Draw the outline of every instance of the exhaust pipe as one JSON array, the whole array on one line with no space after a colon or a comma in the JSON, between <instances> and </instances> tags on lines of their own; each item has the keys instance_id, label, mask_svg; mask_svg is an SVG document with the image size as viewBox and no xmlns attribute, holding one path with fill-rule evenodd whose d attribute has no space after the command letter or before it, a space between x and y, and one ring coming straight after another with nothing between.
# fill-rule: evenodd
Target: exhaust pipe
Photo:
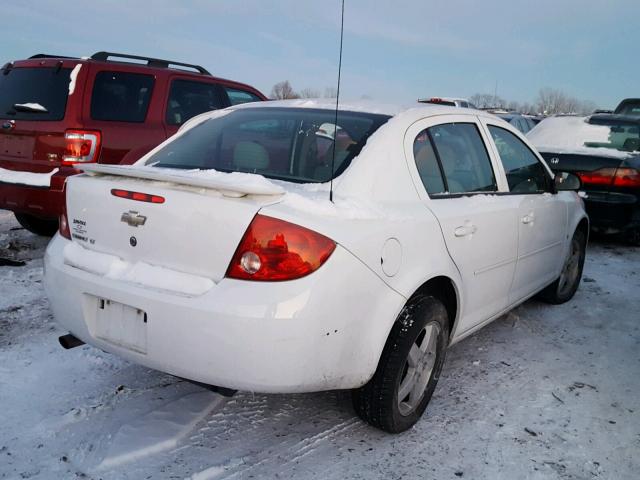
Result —
<instances>
[{"instance_id":1,"label":"exhaust pipe","mask_svg":"<svg viewBox=\"0 0 640 480\"><path fill-rule=\"evenodd\" d=\"M82 345L86 343L71 334L66 334L68 335L60 336L58 340L61 346L65 349L71 349Z\"/></svg>"},{"instance_id":2,"label":"exhaust pipe","mask_svg":"<svg viewBox=\"0 0 640 480\"><path fill-rule=\"evenodd\" d=\"M237 392L237 390L227 388L218 386L212 385L207 384L193 380L188 379L181 377L176 377L185 381L203 388L208 390L219 394L225 397L230 398L234 396Z\"/></svg>"}]
</instances>

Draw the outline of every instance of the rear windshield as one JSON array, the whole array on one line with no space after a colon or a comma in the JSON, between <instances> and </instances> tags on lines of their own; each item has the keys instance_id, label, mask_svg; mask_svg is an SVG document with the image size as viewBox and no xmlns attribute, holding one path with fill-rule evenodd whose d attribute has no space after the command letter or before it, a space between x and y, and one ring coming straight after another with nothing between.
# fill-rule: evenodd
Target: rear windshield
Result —
<instances>
[{"instance_id":1,"label":"rear windshield","mask_svg":"<svg viewBox=\"0 0 640 480\"><path fill-rule=\"evenodd\" d=\"M159 167L189 169L213 169L225 172L245 172L261 174L269 178L305 183L319 183L329 181L332 177L332 164L335 138L335 157L333 172L338 176L361 150L369 136L390 118L383 115L348 112L339 112L336 129L335 112L323 109L275 108L250 108L235 110L221 117L209 119L187 131L153 155L145 164Z\"/></svg>"},{"instance_id":2,"label":"rear windshield","mask_svg":"<svg viewBox=\"0 0 640 480\"><path fill-rule=\"evenodd\" d=\"M64 118L68 94L71 68L12 68L4 72L0 71L0 118L5 119L32 120L46 120L51 121L60 120Z\"/></svg>"},{"instance_id":3,"label":"rear windshield","mask_svg":"<svg viewBox=\"0 0 640 480\"><path fill-rule=\"evenodd\" d=\"M634 100L636 101L623 102L619 105L615 112L617 114L627 115L634 116L640 116L640 100Z\"/></svg>"},{"instance_id":4,"label":"rear windshield","mask_svg":"<svg viewBox=\"0 0 640 480\"><path fill-rule=\"evenodd\" d=\"M640 124L625 122L608 122L604 121L600 124L589 123L588 119L584 117L551 117L544 120L527 134L528 138L539 150L549 152L569 152L578 153L585 148L598 148L626 152L635 152L640 150Z\"/></svg>"},{"instance_id":5,"label":"rear windshield","mask_svg":"<svg viewBox=\"0 0 640 480\"><path fill-rule=\"evenodd\" d=\"M584 143L585 147L608 148L615 149L620 151L633 152L640 150L640 124L634 124L619 122L615 124L602 124L594 125L594 129L586 139Z\"/></svg>"}]
</instances>

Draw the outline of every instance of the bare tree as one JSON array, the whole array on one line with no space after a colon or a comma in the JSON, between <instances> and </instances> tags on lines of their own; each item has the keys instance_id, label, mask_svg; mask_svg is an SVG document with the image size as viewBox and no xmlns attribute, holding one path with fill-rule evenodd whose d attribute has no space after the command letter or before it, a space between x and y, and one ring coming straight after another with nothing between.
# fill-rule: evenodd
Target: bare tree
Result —
<instances>
[{"instance_id":1,"label":"bare tree","mask_svg":"<svg viewBox=\"0 0 640 480\"><path fill-rule=\"evenodd\" d=\"M304 88L306 89L302 89L299 93L300 98L318 98L321 96L319 91L315 89L311 88Z\"/></svg>"},{"instance_id":2,"label":"bare tree","mask_svg":"<svg viewBox=\"0 0 640 480\"><path fill-rule=\"evenodd\" d=\"M484 93L476 93L469 98L469 102L470 101L479 108L505 108L507 104L505 100L500 97L496 96L492 94Z\"/></svg>"},{"instance_id":3,"label":"bare tree","mask_svg":"<svg viewBox=\"0 0 640 480\"><path fill-rule=\"evenodd\" d=\"M519 102L515 101L509 101L507 104L507 110L516 112L520 112L521 110L521 106Z\"/></svg>"},{"instance_id":4,"label":"bare tree","mask_svg":"<svg viewBox=\"0 0 640 480\"><path fill-rule=\"evenodd\" d=\"M565 113L575 113L577 105L577 100L569 96L563 91L549 87L545 87L540 90L536 99L536 105L539 111L545 114L549 115Z\"/></svg>"},{"instance_id":5,"label":"bare tree","mask_svg":"<svg viewBox=\"0 0 640 480\"><path fill-rule=\"evenodd\" d=\"M336 98L337 96L337 88L335 87L326 87L324 93L324 97L327 98Z\"/></svg>"},{"instance_id":6,"label":"bare tree","mask_svg":"<svg viewBox=\"0 0 640 480\"><path fill-rule=\"evenodd\" d=\"M299 96L293 89L291 85L287 79L274 85L271 91L271 99L292 99L299 98Z\"/></svg>"}]
</instances>

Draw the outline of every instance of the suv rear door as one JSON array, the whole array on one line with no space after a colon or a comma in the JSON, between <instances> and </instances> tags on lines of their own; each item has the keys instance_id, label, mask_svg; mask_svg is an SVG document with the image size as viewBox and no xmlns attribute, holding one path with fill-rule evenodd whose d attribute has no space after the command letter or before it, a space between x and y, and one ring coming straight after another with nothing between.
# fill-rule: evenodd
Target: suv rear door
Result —
<instances>
[{"instance_id":1,"label":"suv rear door","mask_svg":"<svg viewBox=\"0 0 640 480\"><path fill-rule=\"evenodd\" d=\"M518 203L508 196L496 195L506 190L505 182L487 145L488 140L476 117L471 115L447 115L429 118L415 123L409 128L405 137L405 154L419 194L438 220L450 255L461 274L464 292L458 331L462 333L502 312L507 306L509 292L515 269L517 249L517 223ZM425 249L429 249L429 240L424 238Z\"/></svg>"},{"instance_id":2,"label":"suv rear door","mask_svg":"<svg viewBox=\"0 0 640 480\"><path fill-rule=\"evenodd\" d=\"M87 93L83 107L83 124L86 129L100 131L102 136L102 148L99 163L116 164L123 162L131 163L163 141L166 137L161 118L163 107L162 95L165 90L163 76L155 74L153 70L143 71L137 66L130 66L99 62L90 64L90 78L87 84Z\"/></svg>"}]
</instances>

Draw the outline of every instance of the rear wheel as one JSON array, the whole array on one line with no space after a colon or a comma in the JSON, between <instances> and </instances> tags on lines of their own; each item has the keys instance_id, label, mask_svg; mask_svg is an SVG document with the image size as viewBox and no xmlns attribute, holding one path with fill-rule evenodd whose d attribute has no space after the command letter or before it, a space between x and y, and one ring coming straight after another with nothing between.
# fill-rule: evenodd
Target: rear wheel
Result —
<instances>
[{"instance_id":1,"label":"rear wheel","mask_svg":"<svg viewBox=\"0 0 640 480\"><path fill-rule=\"evenodd\" d=\"M565 303L573 297L579 285L582 275L586 249L586 238L585 233L581 230L576 230L572 239L568 255L563 266L562 272L557 280L543 290L540 294L541 299L549 303L556 304Z\"/></svg>"},{"instance_id":2,"label":"rear wheel","mask_svg":"<svg viewBox=\"0 0 640 480\"><path fill-rule=\"evenodd\" d=\"M353 391L353 404L358 415L364 420L374 426L390 433L402 432L412 427L421 417L435 389L444 361L449 332L447 312L442 302L433 296L419 295L412 299L402 311L391 331L375 373L371 380L361 388Z\"/></svg>"},{"instance_id":3,"label":"rear wheel","mask_svg":"<svg viewBox=\"0 0 640 480\"><path fill-rule=\"evenodd\" d=\"M45 219L31 215L22 213L14 213L15 217L22 227L31 232L38 235L50 237L54 235L58 229L58 224L57 220Z\"/></svg>"}]
</instances>

